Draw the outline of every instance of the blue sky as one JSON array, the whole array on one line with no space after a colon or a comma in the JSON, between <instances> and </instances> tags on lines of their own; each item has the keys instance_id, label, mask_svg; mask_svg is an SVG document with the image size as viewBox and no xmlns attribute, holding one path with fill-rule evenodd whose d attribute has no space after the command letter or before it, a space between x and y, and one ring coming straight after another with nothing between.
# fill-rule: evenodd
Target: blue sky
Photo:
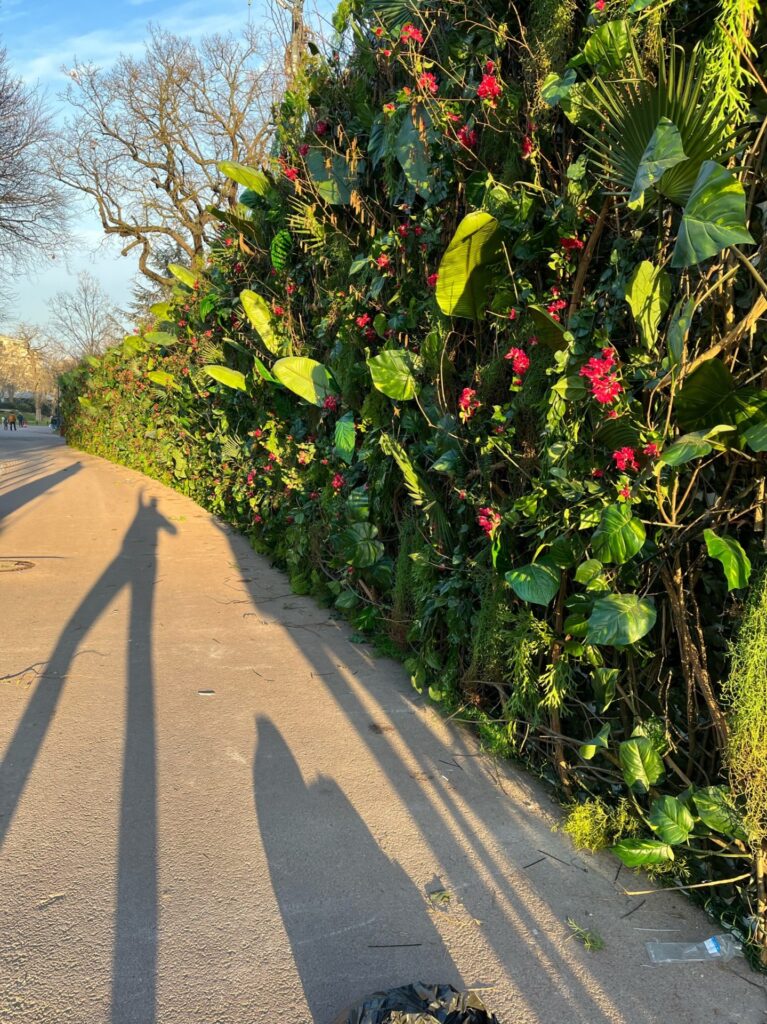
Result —
<instances>
[{"instance_id":1,"label":"blue sky","mask_svg":"<svg viewBox=\"0 0 767 1024\"><path fill-rule=\"evenodd\" d=\"M256 16L263 0L253 0L252 9L247 0L55 0L0 0L0 39L16 74L46 90L54 108L62 110L57 97L67 82L61 71L62 65L71 67L75 59L107 67L122 53L140 54L149 21L170 31L195 38L215 32L236 32ZM78 270L87 269L96 276L118 304L125 303L136 266L131 258L121 258L114 247L97 249L103 237L97 219L84 209L77 219L78 244L35 274L13 283L17 299L6 327L19 319L43 324L48 319L47 302L57 291L72 289Z\"/></svg>"}]
</instances>

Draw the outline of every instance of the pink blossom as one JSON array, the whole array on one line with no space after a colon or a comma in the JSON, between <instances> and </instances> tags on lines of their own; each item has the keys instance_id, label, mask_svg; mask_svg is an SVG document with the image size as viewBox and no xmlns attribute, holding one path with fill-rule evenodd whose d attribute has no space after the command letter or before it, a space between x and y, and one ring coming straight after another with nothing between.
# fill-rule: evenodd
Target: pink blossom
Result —
<instances>
[{"instance_id":1,"label":"pink blossom","mask_svg":"<svg viewBox=\"0 0 767 1024\"><path fill-rule=\"evenodd\" d=\"M502 521L499 513L490 507L483 507L478 510L477 522L488 538L492 538Z\"/></svg>"},{"instance_id":2,"label":"pink blossom","mask_svg":"<svg viewBox=\"0 0 767 1024\"><path fill-rule=\"evenodd\" d=\"M630 470L637 471L639 468L633 447L625 446L613 452L612 457L618 470L623 471Z\"/></svg>"},{"instance_id":3,"label":"pink blossom","mask_svg":"<svg viewBox=\"0 0 767 1024\"><path fill-rule=\"evenodd\" d=\"M345 483L345 479L340 473L336 473L333 478L331 482L332 487L336 492L340 491L343 487Z\"/></svg>"},{"instance_id":4,"label":"pink blossom","mask_svg":"<svg viewBox=\"0 0 767 1024\"><path fill-rule=\"evenodd\" d=\"M504 359L511 361L513 370L517 377L521 378L529 368L530 362L529 356L521 349L517 347L513 347L505 354Z\"/></svg>"}]
</instances>

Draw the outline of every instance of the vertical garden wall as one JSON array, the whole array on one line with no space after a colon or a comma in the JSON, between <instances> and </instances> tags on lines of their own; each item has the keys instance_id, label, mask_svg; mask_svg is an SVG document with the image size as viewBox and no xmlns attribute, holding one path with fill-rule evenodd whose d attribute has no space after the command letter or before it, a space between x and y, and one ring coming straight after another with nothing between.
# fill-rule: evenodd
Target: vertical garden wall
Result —
<instances>
[{"instance_id":1,"label":"vertical garden wall","mask_svg":"<svg viewBox=\"0 0 767 1024\"><path fill-rule=\"evenodd\" d=\"M697 3L609 0L517 4L344 0L335 17L337 50L311 53L275 116L273 161L262 169L224 163L220 171L243 187L237 210L216 212L222 227L204 266L174 267L174 294L121 346L82 366L65 380L65 419L69 443L146 471L239 526L286 569L294 588L334 605L358 630L404 660L415 686L458 717L476 721L489 748L522 759L555 782L570 807L566 828L580 846L613 847L624 862L686 886L740 934L764 946L767 755L765 544L767 417L765 334L764 26L755 0Z\"/></svg>"}]
</instances>

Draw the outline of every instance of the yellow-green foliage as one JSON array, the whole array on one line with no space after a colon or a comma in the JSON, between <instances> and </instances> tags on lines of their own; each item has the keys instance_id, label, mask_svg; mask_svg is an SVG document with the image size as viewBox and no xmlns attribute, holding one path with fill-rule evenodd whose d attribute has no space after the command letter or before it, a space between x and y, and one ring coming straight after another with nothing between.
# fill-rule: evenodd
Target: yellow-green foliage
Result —
<instances>
[{"instance_id":1,"label":"yellow-green foliage","mask_svg":"<svg viewBox=\"0 0 767 1024\"><path fill-rule=\"evenodd\" d=\"M596 852L613 845L621 838L637 834L640 824L632 814L627 800L623 799L610 808L601 798L597 797L572 805L561 829L569 835L576 848Z\"/></svg>"},{"instance_id":2,"label":"yellow-green foliage","mask_svg":"<svg viewBox=\"0 0 767 1024\"><path fill-rule=\"evenodd\" d=\"M529 91L529 100L533 111L545 106L540 97L540 88L547 75L553 71L562 72L571 49L574 16L577 8L576 0L537 0L531 5L526 40L529 50L522 58Z\"/></svg>"},{"instance_id":3,"label":"yellow-green foliage","mask_svg":"<svg viewBox=\"0 0 767 1024\"><path fill-rule=\"evenodd\" d=\"M729 716L730 734L727 758L731 786L734 793L744 801L744 821L751 843L755 847L767 838L767 571L755 583L733 648L730 675L723 691L730 704Z\"/></svg>"},{"instance_id":4,"label":"yellow-green foliage","mask_svg":"<svg viewBox=\"0 0 767 1024\"><path fill-rule=\"evenodd\" d=\"M723 114L725 119L736 124L744 121L748 114L750 103L748 94L755 80L743 58L747 55L752 61L758 54L750 38L756 20L760 12L760 0L721 0L721 11L705 43L706 65L706 85L713 85L716 101L723 101Z\"/></svg>"}]
</instances>

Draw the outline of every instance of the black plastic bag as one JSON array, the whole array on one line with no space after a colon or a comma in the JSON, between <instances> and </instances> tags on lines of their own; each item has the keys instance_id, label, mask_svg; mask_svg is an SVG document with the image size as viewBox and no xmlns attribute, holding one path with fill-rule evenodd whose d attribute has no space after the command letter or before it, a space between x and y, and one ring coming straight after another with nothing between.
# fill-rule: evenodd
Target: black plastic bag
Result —
<instances>
[{"instance_id":1,"label":"black plastic bag","mask_svg":"<svg viewBox=\"0 0 767 1024\"><path fill-rule=\"evenodd\" d=\"M336 1020L335 1024L499 1024L495 1015L489 1012L475 993L461 993L448 985L427 985L417 983L383 992L373 993L360 1004L346 1011Z\"/></svg>"}]
</instances>

